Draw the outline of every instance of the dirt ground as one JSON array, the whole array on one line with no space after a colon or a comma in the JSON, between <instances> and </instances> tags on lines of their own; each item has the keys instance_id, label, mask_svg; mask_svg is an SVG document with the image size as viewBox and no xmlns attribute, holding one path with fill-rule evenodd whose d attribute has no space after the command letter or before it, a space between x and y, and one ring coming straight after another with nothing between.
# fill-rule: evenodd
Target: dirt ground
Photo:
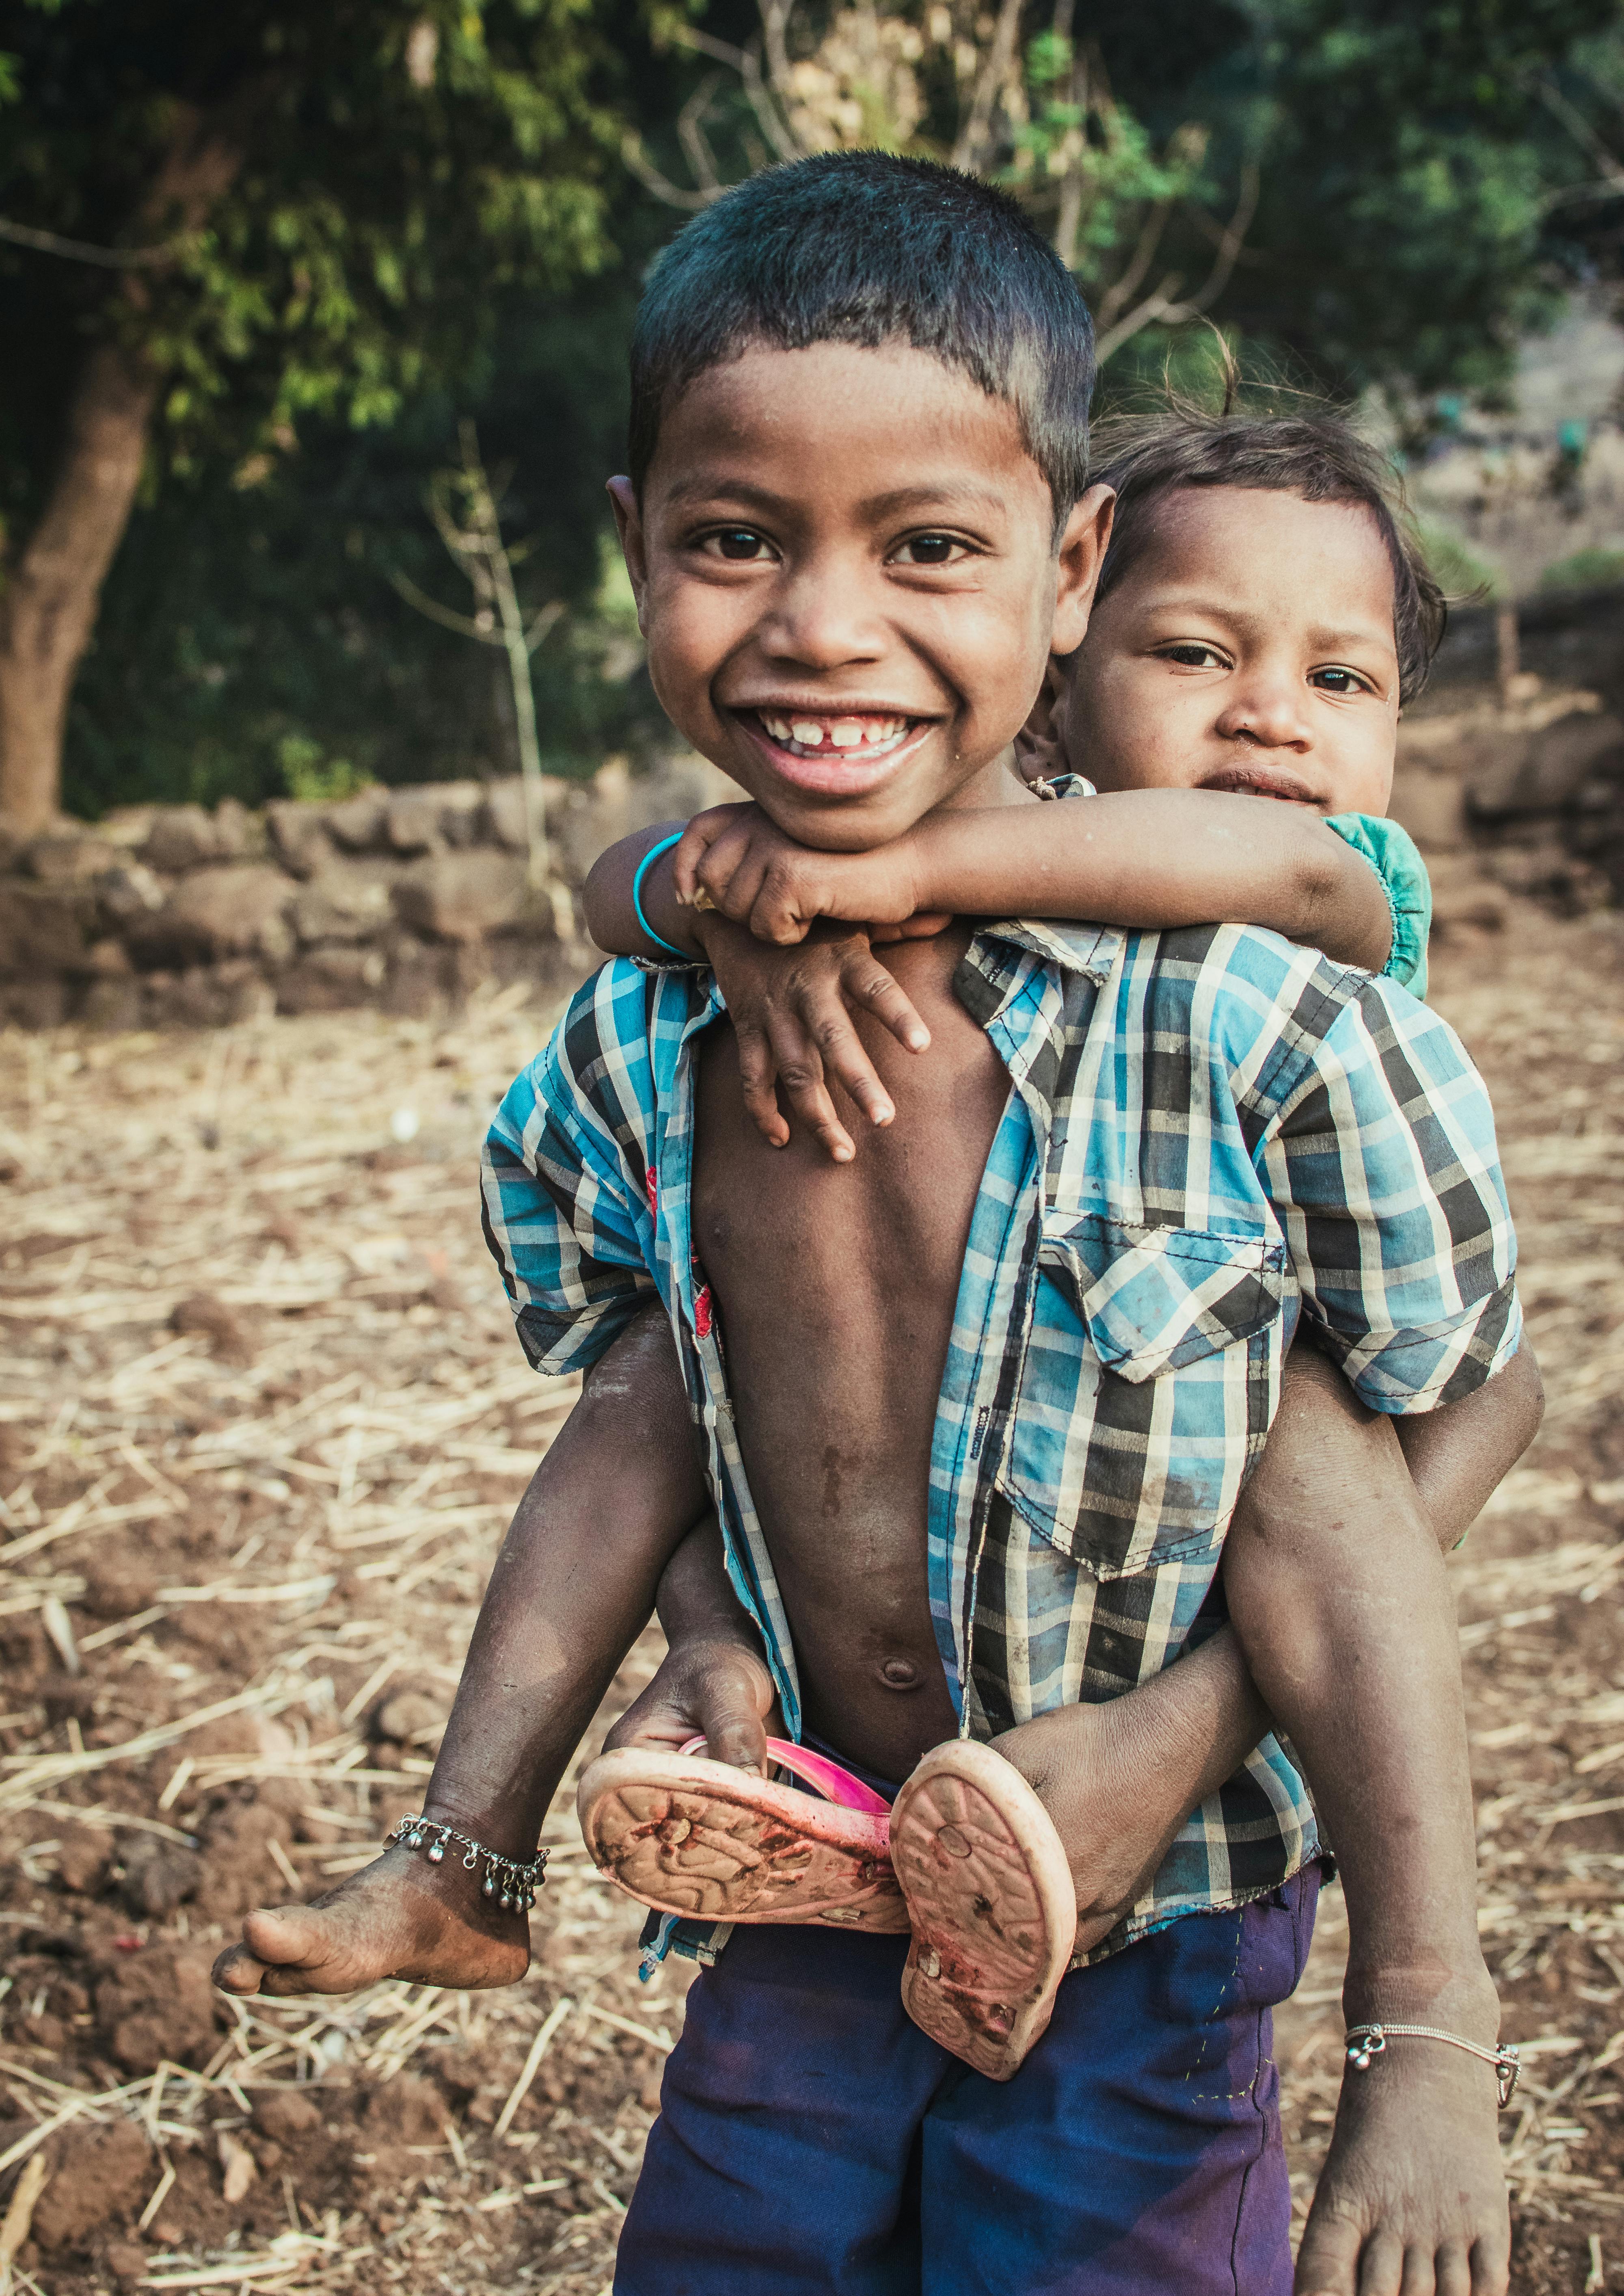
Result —
<instances>
[{"instance_id":1,"label":"dirt ground","mask_svg":"<svg viewBox=\"0 0 1624 2296\"><path fill-rule=\"evenodd\" d=\"M231 2005L207 1988L207 1966L242 1907L319 1889L362 1864L422 1789L488 1562L515 1499L573 1392L527 1373L479 1233L471 1165L488 1110L548 1021L511 989L440 1025L356 1013L159 1039L59 1033L0 1038L0 2207L15 2286L64 2296L122 2287L603 2292L684 1990L675 1972L636 1983L634 1912L592 1874L562 1794L528 1981L496 1995L450 1995L394 1983L342 2000ZM1462 1030L1494 1087L1522 1243L1524 1296L1552 1397L1545 1432L1457 1560L1483 1842L1482 1931L1528 2073L1505 2128L1521 2296L1624 2289L1624 1664L1616 1618L1624 1552L1624 1292L1615 1249L1624 1166L1624 917L1565 920L1513 903L1503 931L1458 935L1437 952L1435 1000ZM1293 2166L1306 2202L1338 2083L1340 1899L1332 1895L1303 1990L1280 2023ZM645 1643L616 1685L616 1711L653 1663Z\"/></svg>"}]
</instances>

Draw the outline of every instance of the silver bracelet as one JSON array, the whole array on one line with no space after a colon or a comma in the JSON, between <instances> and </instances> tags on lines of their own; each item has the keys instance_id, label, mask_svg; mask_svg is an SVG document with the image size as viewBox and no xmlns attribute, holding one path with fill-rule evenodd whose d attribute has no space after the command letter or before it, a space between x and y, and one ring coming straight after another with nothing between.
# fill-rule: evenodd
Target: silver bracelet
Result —
<instances>
[{"instance_id":1,"label":"silver bracelet","mask_svg":"<svg viewBox=\"0 0 1624 2296\"><path fill-rule=\"evenodd\" d=\"M529 1910L534 1906L537 1889L543 1884L549 1852L544 1849L529 1860L515 1860L491 1850L458 1829L422 1816L406 1815L386 1840L388 1846L400 1846L414 1853L427 1846L427 1859L432 1866L443 1863L449 1843L460 1843L466 1853L460 1860L464 1871L474 1872L483 1859L485 1867L480 1894L496 1900L503 1911Z\"/></svg>"},{"instance_id":2,"label":"silver bracelet","mask_svg":"<svg viewBox=\"0 0 1624 2296\"><path fill-rule=\"evenodd\" d=\"M1488 2048L1463 2037L1441 2030L1414 2023L1370 2023L1347 2029L1345 2052L1348 2062L1361 2072L1367 2070L1375 2058L1384 2053L1390 2038L1419 2038L1453 2046L1495 2067L1500 2109L1507 2107L1515 2091L1520 2073L1520 2053L1516 2046L1503 2042Z\"/></svg>"}]
</instances>

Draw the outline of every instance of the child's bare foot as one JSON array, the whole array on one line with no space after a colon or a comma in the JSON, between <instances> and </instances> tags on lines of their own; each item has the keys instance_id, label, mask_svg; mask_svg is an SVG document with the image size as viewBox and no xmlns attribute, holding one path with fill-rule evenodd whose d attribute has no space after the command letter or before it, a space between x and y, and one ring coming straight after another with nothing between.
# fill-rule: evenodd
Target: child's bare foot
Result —
<instances>
[{"instance_id":1,"label":"child's bare foot","mask_svg":"<svg viewBox=\"0 0 1624 2296\"><path fill-rule=\"evenodd\" d=\"M1191 1782L1187 1766L1161 1763L1154 1745L1122 1725L1136 1702L1127 1699L1098 1706L1075 1705L1035 1718L993 1740L993 1748L1016 1768L1038 1793L1064 1846L1077 1889L1078 1921L1075 1950L1086 1950L1103 1937L1133 1905L1189 1814Z\"/></svg>"},{"instance_id":2,"label":"child's bare foot","mask_svg":"<svg viewBox=\"0 0 1624 2296\"><path fill-rule=\"evenodd\" d=\"M242 1942L226 1950L214 1964L213 1981L228 1994L279 1997L351 1992L391 1977L451 1988L488 1988L513 1983L524 1976L529 1959L528 1922L523 1912L504 1913L483 1900L476 1882L457 1869L430 1868L422 1858L398 1846L310 1905L255 1910L244 1917Z\"/></svg>"},{"instance_id":3,"label":"child's bare foot","mask_svg":"<svg viewBox=\"0 0 1624 2296\"><path fill-rule=\"evenodd\" d=\"M1498 2144L1496 2082L1492 2068L1442 2044L1394 2040L1366 2072L1349 2068L1345 2076L1333 2141L1302 2242L1294 2284L1301 2296L1505 2296L1511 2232ZM1479 2037L1479 2025L1439 2014L1423 2020Z\"/></svg>"}]
</instances>

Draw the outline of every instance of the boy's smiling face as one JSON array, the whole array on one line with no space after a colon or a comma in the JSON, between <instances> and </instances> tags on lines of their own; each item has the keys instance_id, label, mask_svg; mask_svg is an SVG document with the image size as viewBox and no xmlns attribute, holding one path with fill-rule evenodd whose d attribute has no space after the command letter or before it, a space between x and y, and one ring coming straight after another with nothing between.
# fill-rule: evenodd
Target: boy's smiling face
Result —
<instances>
[{"instance_id":1,"label":"boy's smiling face","mask_svg":"<svg viewBox=\"0 0 1624 2296\"><path fill-rule=\"evenodd\" d=\"M1096 607L1087 645L1055 672L1064 763L1105 789L1204 786L1300 802L1325 813L1385 814L1390 794L1399 704L1392 570L1376 522L1362 505L1258 489L1208 485L1173 490L1146 506L1133 562Z\"/></svg>"},{"instance_id":2,"label":"boy's smiling face","mask_svg":"<svg viewBox=\"0 0 1624 2296\"><path fill-rule=\"evenodd\" d=\"M826 849L867 849L892 840L943 803L997 804L1006 791L997 760L1027 715L1052 650L1080 644L1110 518L1110 498L1096 488L1073 511L1056 557L1049 488L1022 441L1015 410L934 356L908 348L820 343L797 351L758 348L701 374L666 413L639 506L628 480L611 483L657 696L689 742L748 790L788 835Z\"/></svg>"}]
</instances>

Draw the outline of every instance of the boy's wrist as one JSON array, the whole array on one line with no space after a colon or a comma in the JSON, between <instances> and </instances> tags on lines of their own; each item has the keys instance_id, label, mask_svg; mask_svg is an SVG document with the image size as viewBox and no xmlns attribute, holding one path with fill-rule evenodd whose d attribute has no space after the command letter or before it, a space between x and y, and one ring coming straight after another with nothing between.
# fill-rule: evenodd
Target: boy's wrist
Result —
<instances>
[{"instance_id":1,"label":"boy's wrist","mask_svg":"<svg viewBox=\"0 0 1624 2296\"><path fill-rule=\"evenodd\" d=\"M905 873L912 899L908 914L939 911L956 914L962 908L975 906L962 899L963 887L956 880L955 861L959 837L958 817L951 812L939 816L929 816L914 825L889 850Z\"/></svg>"}]
</instances>

